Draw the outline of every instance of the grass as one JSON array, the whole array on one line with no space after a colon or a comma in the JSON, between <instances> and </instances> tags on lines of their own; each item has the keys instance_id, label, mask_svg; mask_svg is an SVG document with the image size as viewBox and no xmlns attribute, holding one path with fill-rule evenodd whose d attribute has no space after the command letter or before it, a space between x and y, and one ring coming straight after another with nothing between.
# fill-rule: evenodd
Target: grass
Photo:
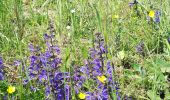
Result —
<instances>
[{"instance_id":1,"label":"grass","mask_svg":"<svg viewBox=\"0 0 170 100\"><path fill-rule=\"evenodd\" d=\"M170 66L170 44L167 40L170 36L170 2L167 0L162 1L148 0L137 0L138 3L130 7L128 2L133 2L133 0L116 1L114 0L54 0L5 0L7 1L0 0L0 55L3 59L5 68L3 69L5 80L0 81L0 98L3 98L6 94L9 100L13 98L16 99L25 100L29 99L38 100L45 99L45 87L42 85L37 86L37 81L30 81L28 85L24 86L22 83L25 78L29 79L28 68L30 65L29 57L32 55L29 50L29 44L32 43L35 47L40 45L42 52L46 51L45 41L43 37L44 33L51 33L50 25L54 26L55 39L61 51L61 55L59 57L63 60L59 71L68 72L73 75L76 68L84 65L85 60L89 59L89 48L96 46L95 42L96 36L95 34L99 32L103 38L108 51L105 55L108 61L109 59L114 66L115 70L113 75L116 81L118 81L120 90L119 90L121 98L123 100L127 97L132 98L132 100L161 100L161 95L165 94L164 100L169 100L170 96L169 88ZM160 11L160 22L155 22L155 17L150 19L148 15L151 10L155 11ZM13 94L7 95L8 94L6 90L9 85L14 85L17 91ZM91 84L95 84L91 79L83 84L90 90ZM78 99L77 95L73 89L72 92L72 100ZM142 52L136 52L136 47L141 45L142 42ZM34 86L39 89L34 93L30 88L30 86ZM115 90L111 92L112 98L117 98ZM22 63L17 67L14 64L17 59ZM123 59L120 59L118 55L123 50ZM72 80L69 84L74 87L74 81ZM67 83L64 78L65 84ZM50 97L53 97L51 93ZM107 61L104 62L106 65Z\"/></svg>"}]
</instances>

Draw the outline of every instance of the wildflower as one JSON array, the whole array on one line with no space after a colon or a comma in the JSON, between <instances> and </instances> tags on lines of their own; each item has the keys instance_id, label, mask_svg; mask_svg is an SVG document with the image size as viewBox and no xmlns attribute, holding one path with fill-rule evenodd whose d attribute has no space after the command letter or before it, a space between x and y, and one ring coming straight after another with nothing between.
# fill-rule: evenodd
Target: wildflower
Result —
<instances>
[{"instance_id":1,"label":"wildflower","mask_svg":"<svg viewBox=\"0 0 170 100\"><path fill-rule=\"evenodd\" d=\"M15 87L13 86L9 86L7 90L8 93L11 94L15 92Z\"/></svg>"},{"instance_id":2,"label":"wildflower","mask_svg":"<svg viewBox=\"0 0 170 100\"><path fill-rule=\"evenodd\" d=\"M69 30L71 29L71 26L67 26L66 29Z\"/></svg>"},{"instance_id":3,"label":"wildflower","mask_svg":"<svg viewBox=\"0 0 170 100\"><path fill-rule=\"evenodd\" d=\"M100 82L105 83L107 79L106 77L102 75L103 76L97 76L97 78Z\"/></svg>"},{"instance_id":4,"label":"wildflower","mask_svg":"<svg viewBox=\"0 0 170 100\"><path fill-rule=\"evenodd\" d=\"M24 85L28 84L29 80L28 79L24 79L23 81L23 85Z\"/></svg>"},{"instance_id":5,"label":"wildflower","mask_svg":"<svg viewBox=\"0 0 170 100\"><path fill-rule=\"evenodd\" d=\"M71 98L71 92L70 91L71 89L69 85L65 85L65 100L70 100Z\"/></svg>"},{"instance_id":6,"label":"wildflower","mask_svg":"<svg viewBox=\"0 0 170 100\"><path fill-rule=\"evenodd\" d=\"M47 78L46 71L45 70L42 70L41 75L40 73L39 78L40 82L43 82L48 79Z\"/></svg>"},{"instance_id":7,"label":"wildflower","mask_svg":"<svg viewBox=\"0 0 170 100\"><path fill-rule=\"evenodd\" d=\"M67 84L69 77L69 73L56 72L53 79L52 78L51 82L53 85L53 87L51 87L51 91L55 91L54 95L55 95L56 100L69 100L67 99L65 99L65 95L66 97L67 98L71 97L70 96L70 88ZM65 78L65 82L64 84L64 80Z\"/></svg>"},{"instance_id":8,"label":"wildflower","mask_svg":"<svg viewBox=\"0 0 170 100\"><path fill-rule=\"evenodd\" d=\"M144 50L144 42L143 41L139 43L136 47L136 52L142 55L143 57L145 55Z\"/></svg>"},{"instance_id":9,"label":"wildflower","mask_svg":"<svg viewBox=\"0 0 170 100\"><path fill-rule=\"evenodd\" d=\"M69 12L74 13L75 13L75 9L73 9Z\"/></svg>"},{"instance_id":10,"label":"wildflower","mask_svg":"<svg viewBox=\"0 0 170 100\"><path fill-rule=\"evenodd\" d=\"M170 44L170 37L167 39L169 44Z\"/></svg>"},{"instance_id":11,"label":"wildflower","mask_svg":"<svg viewBox=\"0 0 170 100\"><path fill-rule=\"evenodd\" d=\"M46 86L45 93L46 97L48 97L51 91L50 92L50 87L48 86Z\"/></svg>"},{"instance_id":12,"label":"wildflower","mask_svg":"<svg viewBox=\"0 0 170 100\"><path fill-rule=\"evenodd\" d=\"M18 66L22 63L20 61L16 60L15 62L14 60L14 65L17 66Z\"/></svg>"},{"instance_id":13,"label":"wildflower","mask_svg":"<svg viewBox=\"0 0 170 100\"><path fill-rule=\"evenodd\" d=\"M119 15L113 15L114 20L115 19L118 19L119 17Z\"/></svg>"},{"instance_id":14,"label":"wildflower","mask_svg":"<svg viewBox=\"0 0 170 100\"><path fill-rule=\"evenodd\" d=\"M0 71L0 80L4 80L4 77L2 73Z\"/></svg>"},{"instance_id":15,"label":"wildflower","mask_svg":"<svg viewBox=\"0 0 170 100\"><path fill-rule=\"evenodd\" d=\"M33 86L31 86L30 89L32 91L35 93L38 89Z\"/></svg>"},{"instance_id":16,"label":"wildflower","mask_svg":"<svg viewBox=\"0 0 170 100\"><path fill-rule=\"evenodd\" d=\"M119 52L118 51L117 57L122 60L123 58L124 60L125 54L123 50Z\"/></svg>"},{"instance_id":17,"label":"wildflower","mask_svg":"<svg viewBox=\"0 0 170 100\"><path fill-rule=\"evenodd\" d=\"M109 96L107 86L104 86L102 90L101 96L102 100L108 100L109 98Z\"/></svg>"},{"instance_id":18,"label":"wildflower","mask_svg":"<svg viewBox=\"0 0 170 100\"><path fill-rule=\"evenodd\" d=\"M152 9L149 13L149 17L153 18L155 15L155 13Z\"/></svg>"},{"instance_id":19,"label":"wildflower","mask_svg":"<svg viewBox=\"0 0 170 100\"><path fill-rule=\"evenodd\" d=\"M3 62L1 56L0 58L0 80L4 80L3 69L4 65L3 67Z\"/></svg>"},{"instance_id":20,"label":"wildflower","mask_svg":"<svg viewBox=\"0 0 170 100\"><path fill-rule=\"evenodd\" d=\"M79 93L78 97L82 100L86 98L86 94L84 93Z\"/></svg>"},{"instance_id":21,"label":"wildflower","mask_svg":"<svg viewBox=\"0 0 170 100\"><path fill-rule=\"evenodd\" d=\"M129 2L129 7L132 7L139 2L135 1L137 0L132 1L134 2Z\"/></svg>"},{"instance_id":22,"label":"wildflower","mask_svg":"<svg viewBox=\"0 0 170 100\"><path fill-rule=\"evenodd\" d=\"M110 85L111 89L115 88L114 85L113 74L114 68L112 67L115 67L111 65L110 61L108 61L106 65L107 69L107 72L106 72L108 76L108 84Z\"/></svg>"},{"instance_id":23,"label":"wildflower","mask_svg":"<svg viewBox=\"0 0 170 100\"><path fill-rule=\"evenodd\" d=\"M116 89L116 92L117 100L121 100L120 96L119 95L119 91L120 87L119 89L118 84L117 82L115 89Z\"/></svg>"},{"instance_id":24,"label":"wildflower","mask_svg":"<svg viewBox=\"0 0 170 100\"><path fill-rule=\"evenodd\" d=\"M153 20L157 23L161 22L160 21L160 16L161 14L159 10L157 10L155 14L155 20Z\"/></svg>"}]
</instances>

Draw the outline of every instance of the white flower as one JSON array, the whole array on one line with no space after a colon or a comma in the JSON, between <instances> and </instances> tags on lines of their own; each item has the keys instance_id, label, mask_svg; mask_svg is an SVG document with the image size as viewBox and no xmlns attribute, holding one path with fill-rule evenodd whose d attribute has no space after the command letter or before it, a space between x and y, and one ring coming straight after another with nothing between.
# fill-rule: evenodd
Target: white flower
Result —
<instances>
[{"instance_id":1,"label":"white flower","mask_svg":"<svg viewBox=\"0 0 170 100\"><path fill-rule=\"evenodd\" d=\"M122 60L125 56L125 53L122 49L122 51L118 52L117 57Z\"/></svg>"},{"instance_id":2,"label":"white flower","mask_svg":"<svg viewBox=\"0 0 170 100\"><path fill-rule=\"evenodd\" d=\"M72 29L70 28L72 27L68 25L66 28L68 30Z\"/></svg>"},{"instance_id":3,"label":"white flower","mask_svg":"<svg viewBox=\"0 0 170 100\"><path fill-rule=\"evenodd\" d=\"M73 9L72 8L71 13L75 13L75 9Z\"/></svg>"}]
</instances>

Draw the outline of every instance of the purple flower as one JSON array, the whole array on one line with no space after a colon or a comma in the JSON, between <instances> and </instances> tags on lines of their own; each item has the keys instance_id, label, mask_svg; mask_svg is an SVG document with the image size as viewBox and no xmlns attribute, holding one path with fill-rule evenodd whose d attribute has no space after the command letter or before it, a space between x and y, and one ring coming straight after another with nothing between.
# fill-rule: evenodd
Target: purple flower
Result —
<instances>
[{"instance_id":1,"label":"purple flower","mask_svg":"<svg viewBox=\"0 0 170 100\"><path fill-rule=\"evenodd\" d=\"M34 52L35 50L33 45L31 44L29 44L29 46L30 52Z\"/></svg>"},{"instance_id":2,"label":"purple flower","mask_svg":"<svg viewBox=\"0 0 170 100\"><path fill-rule=\"evenodd\" d=\"M30 60L33 65L38 58L35 56L32 56L31 55Z\"/></svg>"},{"instance_id":3,"label":"purple flower","mask_svg":"<svg viewBox=\"0 0 170 100\"><path fill-rule=\"evenodd\" d=\"M31 80L35 78L37 74L34 74L32 71L31 73L30 71L29 76Z\"/></svg>"},{"instance_id":4,"label":"purple flower","mask_svg":"<svg viewBox=\"0 0 170 100\"><path fill-rule=\"evenodd\" d=\"M91 48L89 52L90 52L91 59L92 58L94 58L97 53L97 51L93 48Z\"/></svg>"},{"instance_id":5,"label":"purple flower","mask_svg":"<svg viewBox=\"0 0 170 100\"><path fill-rule=\"evenodd\" d=\"M170 45L170 36L167 40Z\"/></svg>"},{"instance_id":6,"label":"purple flower","mask_svg":"<svg viewBox=\"0 0 170 100\"><path fill-rule=\"evenodd\" d=\"M138 3L137 0L132 1L134 2L129 2L129 7L131 7Z\"/></svg>"},{"instance_id":7,"label":"purple flower","mask_svg":"<svg viewBox=\"0 0 170 100\"><path fill-rule=\"evenodd\" d=\"M153 20L157 23L161 22L160 21L160 17L161 13L158 9L155 14L155 20Z\"/></svg>"},{"instance_id":8,"label":"purple flower","mask_svg":"<svg viewBox=\"0 0 170 100\"><path fill-rule=\"evenodd\" d=\"M41 82L45 82L43 81L47 80L47 77L45 69L44 71L43 69L39 76L39 81Z\"/></svg>"},{"instance_id":9,"label":"purple flower","mask_svg":"<svg viewBox=\"0 0 170 100\"><path fill-rule=\"evenodd\" d=\"M37 90L38 89L32 86L30 88L31 91L36 92Z\"/></svg>"},{"instance_id":10,"label":"purple flower","mask_svg":"<svg viewBox=\"0 0 170 100\"><path fill-rule=\"evenodd\" d=\"M112 88L110 89L114 89L115 88L114 84L113 75L113 66L111 66L110 61L108 61L106 66L107 68L108 81L108 85ZM111 91L112 93L112 90Z\"/></svg>"},{"instance_id":11,"label":"purple flower","mask_svg":"<svg viewBox=\"0 0 170 100\"><path fill-rule=\"evenodd\" d=\"M44 35L44 39L46 40L51 38L51 36L46 33Z\"/></svg>"},{"instance_id":12,"label":"purple flower","mask_svg":"<svg viewBox=\"0 0 170 100\"><path fill-rule=\"evenodd\" d=\"M18 66L22 63L20 61L16 60L15 62L14 60L14 65L17 66Z\"/></svg>"},{"instance_id":13,"label":"purple flower","mask_svg":"<svg viewBox=\"0 0 170 100\"><path fill-rule=\"evenodd\" d=\"M48 97L50 93L50 87L48 86L46 86L46 90L45 91L46 97Z\"/></svg>"},{"instance_id":14,"label":"purple flower","mask_svg":"<svg viewBox=\"0 0 170 100\"><path fill-rule=\"evenodd\" d=\"M8 100L8 95L6 93L5 96L4 95L3 100Z\"/></svg>"},{"instance_id":15,"label":"purple flower","mask_svg":"<svg viewBox=\"0 0 170 100\"><path fill-rule=\"evenodd\" d=\"M80 70L82 73L87 75L88 77L90 75L90 71L89 70L88 65L84 65L86 66L82 66L80 69Z\"/></svg>"},{"instance_id":16,"label":"purple flower","mask_svg":"<svg viewBox=\"0 0 170 100\"><path fill-rule=\"evenodd\" d=\"M54 58L52 62L51 63L51 67L53 68L57 68L60 63L61 63L61 59L59 58Z\"/></svg>"},{"instance_id":17,"label":"purple flower","mask_svg":"<svg viewBox=\"0 0 170 100\"><path fill-rule=\"evenodd\" d=\"M29 44L29 48L31 53L37 52L41 50L40 49L39 47L34 48L33 44Z\"/></svg>"},{"instance_id":18,"label":"purple flower","mask_svg":"<svg viewBox=\"0 0 170 100\"><path fill-rule=\"evenodd\" d=\"M58 46L53 46L53 50L54 50L58 53L56 54L60 54L60 50Z\"/></svg>"},{"instance_id":19,"label":"purple flower","mask_svg":"<svg viewBox=\"0 0 170 100\"><path fill-rule=\"evenodd\" d=\"M4 76L3 67L4 69L2 57L0 57L0 80L4 80Z\"/></svg>"},{"instance_id":20,"label":"purple flower","mask_svg":"<svg viewBox=\"0 0 170 100\"><path fill-rule=\"evenodd\" d=\"M142 56L146 55L144 53L144 42L140 42L136 47L136 52L142 55Z\"/></svg>"},{"instance_id":21,"label":"purple flower","mask_svg":"<svg viewBox=\"0 0 170 100\"><path fill-rule=\"evenodd\" d=\"M67 81L70 81L66 78L69 78L69 74L67 73L57 72L57 74L56 72L53 80L51 84L53 84L53 87L56 87L51 91L56 91L56 95L55 93L56 97L56 99L59 100L66 100L64 99L69 100L68 98L70 98L70 91L71 93L70 88L67 84L66 85ZM64 81L65 79L65 83Z\"/></svg>"},{"instance_id":22,"label":"purple flower","mask_svg":"<svg viewBox=\"0 0 170 100\"><path fill-rule=\"evenodd\" d=\"M116 92L117 100L121 100L119 93L119 89L121 88L118 87L118 83L117 83L115 88L116 90Z\"/></svg>"},{"instance_id":23,"label":"purple flower","mask_svg":"<svg viewBox=\"0 0 170 100\"><path fill-rule=\"evenodd\" d=\"M0 81L5 79L4 78L4 77L2 73L0 71Z\"/></svg>"},{"instance_id":24,"label":"purple flower","mask_svg":"<svg viewBox=\"0 0 170 100\"><path fill-rule=\"evenodd\" d=\"M65 100L70 100L71 99L71 95L70 86L69 85L65 85Z\"/></svg>"},{"instance_id":25,"label":"purple flower","mask_svg":"<svg viewBox=\"0 0 170 100\"><path fill-rule=\"evenodd\" d=\"M101 96L102 98L102 100L108 100L109 98L109 96L107 86L104 86L102 90Z\"/></svg>"},{"instance_id":26,"label":"purple flower","mask_svg":"<svg viewBox=\"0 0 170 100\"><path fill-rule=\"evenodd\" d=\"M86 100L94 100L94 98L93 93L89 92L84 93L87 95L86 98Z\"/></svg>"},{"instance_id":27,"label":"purple flower","mask_svg":"<svg viewBox=\"0 0 170 100\"><path fill-rule=\"evenodd\" d=\"M3 61L1 56L0 58L0 70L4 67L3 65Z\"/></svg>"},{"instance_id":28,"label":"purple flower","mask_svg":"<svg viewBox=\"0 0 170 100\"><path fill-rule=\"evenodd\" d=\"M23 85L29 84L27 83L30 82L26 79L23 80Z\"/></svg>"}]
</instances>

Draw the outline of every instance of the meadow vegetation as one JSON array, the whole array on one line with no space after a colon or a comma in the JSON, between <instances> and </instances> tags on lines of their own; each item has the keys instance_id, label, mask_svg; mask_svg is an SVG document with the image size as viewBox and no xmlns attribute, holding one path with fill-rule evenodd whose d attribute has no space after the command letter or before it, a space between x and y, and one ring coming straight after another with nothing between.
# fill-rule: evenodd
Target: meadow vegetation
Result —
<instances>
[{"instance_id":1,"label":"meadow vegetation","mask_svg":"<svg viewBox=\"0 0 170 100\"><path fill-rule=\"evenodd\" d=\"M170 0L0 0L0 100L170 100Z\"/></svg>"}]
</instances>

